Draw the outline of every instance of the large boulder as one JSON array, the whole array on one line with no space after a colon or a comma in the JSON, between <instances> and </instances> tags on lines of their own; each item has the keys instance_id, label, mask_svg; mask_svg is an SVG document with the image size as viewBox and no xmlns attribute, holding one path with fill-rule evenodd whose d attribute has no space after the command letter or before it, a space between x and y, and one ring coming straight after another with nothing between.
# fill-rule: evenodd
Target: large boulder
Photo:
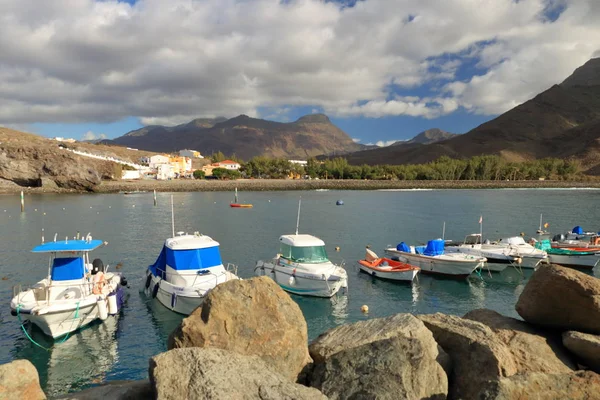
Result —
<instances>
[{"instance_id":1,"label":"large boulder","mask_svg":"<svg viewBox=\"0 0 600 400\"><path fill-rule=\"evenodd\" d=\"M477 309L466 314L463 318L480 322L491 328L499 339L507 346L515 361L518 373L536 372L549 373L569 373L576 369L576 365L562 345L561 336L553 332L545 332L517 319L504 316L494 311L485 309Z\"/></svg>"},{"instance_id":2,"label":"large boulder","mask_svg":"<svg viewBox=\"0 0 600 400\"><path fill-rule=\"evenodd\" d=\"M563 343L566 348L577 357L578 360L583 364L597 372L600 372L600 336L573 331L568 331L563 333L562 338Z\"/></svg>"},{"instance_id":3,"label":"large boulder","mask_svg":"<svg viewBox=\"0 0 600 400\"><path fill-rule=\"evenodd\" d=\"M446 374L438 361L438 347L431 333L420 320L409 314L398 314L391 317L367 320L337 327L319 336L309 347L310 353L314 360L314 366L308 382L311 386L318 388L331 399L364 398L391 399L446 399L448 384Z\"/></svg>"},{"instance_id":4,"label":"large boulder","mask_svg":"<svg viewBox=\"0 0 600 400\"><path fill-rule=\"evenodd\" d=\"M13 361L9 363L0 365L0 399L38 400L47 399L40 386L38 373L36 369L30 361L22 359Z\"/></svg>"},{"instance_id":5,"label":"large boulder","mask_svg":"<svg viewBox=\"0 0 600 400\"><path fill-rule=\"evenodd\" d=\"M590 371L580 371L575 373L553 374L534 373L518 375L506 378L503 378L484 389L476 399L483 400L513 400L517 399L554 400L596 400L600 399L600 375Z\"/></svg>"},{"instance_id":6,"label":"large boulder","mask_svg":"<svg viewBox=\"0 0 600 400\"><path fill-rule=\"evenodd\" d=\"M202 306L193 311L170 335L168 341L168 349L188 347L211 347L225 349L245 355L256 355L260 357L286 378L295 380L305 365L311 361L308 351L307 324L299 307L270 277L257 277L246 280L234 280L219 285L209 292Z\"/></svg>"},{"instance_id":7,"label":"large boulder","mask_svg":"<svg viewBox=\"0 0 600 400\"><path fill-rule=\"evenodd\" d=\"M327 399L318 390L297 384L276 372L276 366L268 364L258 357L254 356L245 356L225 350L210 348L186 348L171 350L165 353L160 354L150 359L149 376L157 399L165 400L194 399L210 400L215 399L273 400L284 399L310 400Z\"/></svg>"},{"instance_id":8,"label":"large boulder","mask_svg":"<svg viewBox=\"0 0 600 400\"><path fill-rule=\"evenodd\" d=\"M600 334L600 280L591 276L573 269L553 265L539 267L531 277L525 287L516 305L516 309L520 316L528 322L542 326L564 330L572 330Z\"/></svg>"},{"instance_id":9,"label":"large boulder","mask_svg":"<svg viewBox=\"0 0 600 400\"><path fill-rule=\"evenodd\" d=\"M518 371L517 366L509 349L495 334L489 327L479 322L448 315L438 313L417 316L433 334L436 341L451 357L453 369L450 379L449 396L458 399L476 399L478 393L491 382L496 381L501 378L513 375Z\"/></svg>"},{"instance_id":10,"label":"large boulder","mask_svg":"<svg viewBox=\"0 0 600 400\"><path fill-rule=\"evenodd\" d=\"M83 390L79 392L67 394L56 398L62 400L143 400L153 398L154 394L153 388L147 379L142 381L111 381L98 386Z\"/></svg>"}]
</instances>

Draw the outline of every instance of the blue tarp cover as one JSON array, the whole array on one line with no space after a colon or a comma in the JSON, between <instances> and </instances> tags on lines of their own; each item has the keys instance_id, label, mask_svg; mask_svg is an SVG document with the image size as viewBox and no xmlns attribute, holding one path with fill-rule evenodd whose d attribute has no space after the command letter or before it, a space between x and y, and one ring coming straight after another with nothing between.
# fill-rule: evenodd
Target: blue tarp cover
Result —
<instances>
[{"instance_id":1,"label":"blue tarp cover","mask_svg":"<svg viewBox=\"0 0 600 400\"><path fill-rule=\"evenodd\" d=\"M83 258L79 257L73 257L71 258L54 258L53 265L51 271L51 279L58 281L80 279L84 277L84 267Z\"/></svg>"},{"instance_id":2,"label":"blue tarp cover","mask_svg":"<svg viewBox=\"0 0 600 400\"><path fill-rule=\"evenodd\" d=\"M406 252L410 252L410 248L405 242L401 242L401 243L397 245L397 250L399 251Z\"/></svg>"},{"instance_id":3,"label":"blue tarp cover","mask_svg":"<svg viewBox=\"0 0 600 400\"><path fill-rule=\"evenodd\" d=\"M49 252L58 252L81 251L90 251L95 249L103 244L103 241L99 240L92 240L88 242L84 240L70 240L64 241L50 242L43 244L37 246L32 249L32 252L40 253Z\"/></svg>"},{"instance_id":4,"label":"blue tarp cover","mask_svg":"<svg viewBox=\"0 0 600 400\"><path fill-rule=\"evenodd\" d=\"M155 263L149 267L152 273L156 276L161 275L166 269L166 264L176 270L198 270L217 266L222 264L221 258L218 246L200 249L180 250L171 250L164 245Z\"/></svg>"},{"instance_id":5,"label":"blue tarp cover","mask_svg":"<svg viewBox=\"0 0 600 400\"><path fill-rule=\"evenodd\" d=\"M427 256L433 256L440 255L444 254L444 240L439 239L437 240L432 240L428 241L427 246L423 254Z\"/></svg>"},{"instance_id":6,"label":"blue tarp cover","mask_svg":"<svg viewBox=\"0 0 600 400\"><path fill-rule=\"evenodd\" d=\"M577 226L573 228L572 233L577 234L583 234L584 232L581 226Z\"/></svg>"}]
</instances>

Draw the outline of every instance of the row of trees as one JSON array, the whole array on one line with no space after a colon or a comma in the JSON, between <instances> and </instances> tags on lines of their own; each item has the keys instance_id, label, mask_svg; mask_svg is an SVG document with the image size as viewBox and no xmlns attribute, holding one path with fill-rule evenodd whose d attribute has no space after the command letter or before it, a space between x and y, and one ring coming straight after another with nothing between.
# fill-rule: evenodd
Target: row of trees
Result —
<instances>
[{"instance_id":1,"label":"row of trees","mask_svg":"<svg viewBox=\"0 0 600 400\"><path fill-rule=\"evenodd\" d=\"M255 157L245 163L241 162L242 167L239 172L218 168L213 171L213 175L220 179L235 179L241 177L253 178L280 179L290 177L305 177L325 179L361 179L384 180L537 180L541 178L548 179L573 179L580 176L580 169L577 161L550 158L517 163L507 161L498 156L479 156L468 159L454 159L444 156L430 163L414 165L363 165L359 166L351 165L343 158L328 159L321 162L312 158L308 160L305 166L290 162L285 159L275 159L264 157Z\"/></svg>"}]
</instances>

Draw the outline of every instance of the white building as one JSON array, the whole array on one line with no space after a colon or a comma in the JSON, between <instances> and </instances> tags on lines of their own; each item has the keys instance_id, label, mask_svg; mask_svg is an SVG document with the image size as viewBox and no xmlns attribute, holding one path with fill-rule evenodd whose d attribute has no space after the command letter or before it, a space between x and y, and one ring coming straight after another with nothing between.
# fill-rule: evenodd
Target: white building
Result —
<instances>
[{"instance_id":1,"label":"white building","mask_svg":"<svg viewBox=\"0 0 600 400\"><path fill-rule=\"evenodd\" d=\"M179 151L179 155L183 157L194 158L204 158L199 151L193 150L185 149Z\"/></svg>"},{"instance_id":2,"label":"white building","mask_svg":"<svg viewBox=\"0 0 600 400\"><path fill-rule=\"evenodd\" d=\"M159 155L153 155L155 156L150 157L148 163L150 168L156 168L160 165L165 164L169 164L170 160L169 156Z\"/></svg>"},{"instance_id":3,"label":"white building","mask_svg":"<svg viewBox=\"0 0 600 400\"><path fill-rule=\"evenodd\" d=\"M169 164L158 164L157 167L157 172L156 179L159 180L165 180L174 179L175 177L175 169L173 165Z\"/></svg>"},{"instance_id":4,"label":"white building","mask_svg":"<svg viewBox=\"0 0 600 400\"><path fill-rule=\"evenodd\" d=\"M125 180L134 180L141 179L141 171L139 170L123 170L122 173L122 179Z\"/></svg>"},{"instance_id":5,"label":"white building","mask_svg":"<svg viewBox=\"0 0 600 400\"><path fill-rule=\"evenodd\" d=\"M307 165L307 161L305 160L288 160L290 163L305 166Z\"/></svg>"},{"instance_id":6,"label":"white building","mask_svg":"<svg viewBox=\"0 0 600 400\"><path fill-rule=\"evenodd\" d=\"M240 164L234 161L230 160L225 160L220 162L214 163L212 165L219 168L222 168L230 170L238 170L242 167L241 166Z\"/></svg>"}]
</instances>

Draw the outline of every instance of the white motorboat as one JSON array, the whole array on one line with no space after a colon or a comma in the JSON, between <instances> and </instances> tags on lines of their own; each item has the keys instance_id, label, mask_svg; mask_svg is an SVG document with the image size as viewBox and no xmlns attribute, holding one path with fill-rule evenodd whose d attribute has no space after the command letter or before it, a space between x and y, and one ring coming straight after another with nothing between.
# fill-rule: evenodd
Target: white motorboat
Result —
<instances>
[{"instance_id":1,"label":"white motorboat","mask_svg":"<svg viewBox=\"0 0 600 400\"><path fill-rule=\"evenodd\" d=\"M549 240L543 240L535 245L548 253L550 263L557 264L567 267L586 269L593 269L600 261L600 251L592 249L578 248L552 248Z\"/></svg>"},{"instance_id":2,"label":"white motorboat","mask_svg":"<svg viewBox=\"0 0 600 400\"><path fill-rule=\"evenodd\" d=\"M165 243L155 263L149 266L146 272L145 288L146 294L155 298L168 309L181 314L188 315L201 304L209 291L221 283L237 279L237 267L232 264L223 265L219 249L219 243L210 237L196 232L192 235L179 232L174 237L166 239Z\"/></svg>"},{"instance_id":3,"label":"white motorboat","mask_svg":"<svg viewBox=\"0 0 600 400\"><path fill-rule=\"evenodd\" d=\"M258 261L254 270L257 276L269 276L286 291L294 294L321 297L332 297L342 288L347 289L348 284L347 273L344 268L331 262L328 258L324 241L310 234L297 234L283 235L279 238L280 244L280 252L274 259L265 261Z\"/></svg>"},{"instance_id":4,"label":"white motorboat","mask_svg":"<svg viewBox=\"0 0 600 400\"><path fill-rule=\"evenodd\" d=\"M550 262L546 252L533 246L525 241L522 236L513 236L515 237L503 238L496 243L497 246L503 246L510 250L510 254L521 258L521 263L518 265L522 268L537 268L540 264Z\"/></svg>"},{"instance_id":5,"label":"white motorboat","mask_svg":"<svg viewBox=\"0 0 600 400\"><path fill-rule=\"evenodd\" d=\"M471 234L466 236L464 242L455 246L446 246L446 252L450 253L455 252L472 255L478 257L484 257L487 259L486 266L483 268L494 272L501 272L509 265L518 265L521 261L519 257L511 253L510 249L503 246L498 246L487 240L483 243L481 234Z\"/></svg>"},{"instance_id":6,"label":"white motorboat","mask_svg":"<svg viewBox=\"0 0 600 400\"><path fill-rule=\"evenodd\" d=\"M386 254L394 259L395 258L420 268L422 273L436 274L457 277L466 277L479 268L483 268L486 258L458 252L453 252L449 253L445 252L444 240L439 239L428 241L427 246L409 246L402 241L396 248L389 248L385 250Z\"/></svg>"},{"instance_id":7,"label":"white motorboat","mask_svg":"<svg viewBox=\"0 0 600 400\"><path fill-rule=\"evenodd\" d=\"M14 287L14 295L10 305L12 314L18 317L22 324L27 321L39 327L46 335L57 338L81 328L96 320L106 320L109 314L113 315L118 313L124 301L124 293L123 286L126 282L119 273L108 272L108 265L105 266L99 258L89 262L89 252L105 244L100 240L93 240L89 234L85 239L56 241L45 243L35 247L32 252L49 254L49 265L48 276L32 287L22 290L20 286Z\"/></svg>"},{"instance_id":8,"label":"white motorboat","mask_svg":"<svg viewBox=\"0 0 600 400\"><path fill-rule=\"evenodd\" d=\"M575 240L566 240L564 235L555 235L551 244L553 248L583 248L592 249L600 251L600 235L595 235L589 236L589 239Z\"/></svg>"}]
</instances>

